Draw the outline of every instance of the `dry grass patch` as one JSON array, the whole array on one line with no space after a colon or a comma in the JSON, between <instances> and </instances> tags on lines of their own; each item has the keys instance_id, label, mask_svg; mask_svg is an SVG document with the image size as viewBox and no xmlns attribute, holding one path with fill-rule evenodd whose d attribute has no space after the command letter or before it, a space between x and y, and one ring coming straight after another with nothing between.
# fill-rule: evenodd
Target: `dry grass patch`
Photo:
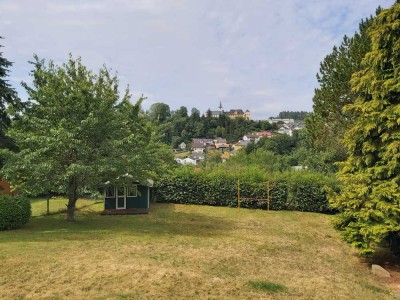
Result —
<instances>
[{"instance_id":1,"label":"dry grass patch","mask_svg":"<svg viewBox=\"0 0 400 300\"><path fill-rule=\"evenodd\" d=\"M281 212L187 205L157 204L152 206L150 215L120 216L99 216L102 203L86 207L77 213L77 221L73 223L65 222L65 214L36 217L24 229L0 233L0 298L5 299L156 299L386 299L392 299L390 292L378 282L350 248L341 241L329 223L329 215L294 212ZM248 281L278 283L287 288L286 292L271 293L248 286Z\"/></svg>"}]
</instances>

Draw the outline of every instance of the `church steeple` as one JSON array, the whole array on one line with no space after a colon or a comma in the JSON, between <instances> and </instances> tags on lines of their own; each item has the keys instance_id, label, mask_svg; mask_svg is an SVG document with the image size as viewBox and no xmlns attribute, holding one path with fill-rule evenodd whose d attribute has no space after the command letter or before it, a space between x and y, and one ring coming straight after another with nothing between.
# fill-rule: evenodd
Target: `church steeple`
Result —
<instances>
[{"instance_id":1,"label":"church steeple","mask_svg":"<svg viewBox=\"0 0 400 300\"><path fill-rule=\"evenodd\" d=\"M221 101L220 100L220 104L218 108L222 111L223 109Z\"/></svg>"}]
</instances>

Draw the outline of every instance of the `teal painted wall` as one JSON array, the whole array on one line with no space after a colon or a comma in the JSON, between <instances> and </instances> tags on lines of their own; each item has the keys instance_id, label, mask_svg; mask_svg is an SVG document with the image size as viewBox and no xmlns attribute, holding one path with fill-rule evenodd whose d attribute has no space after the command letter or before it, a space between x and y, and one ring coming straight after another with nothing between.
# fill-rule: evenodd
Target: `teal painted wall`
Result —
<instances>
[{"instance_id":1,"label":"teal painted wall","mask_svg":"<svg viewBox=\"0 0 400 300\"><path fill-rule=\"evenodd\" d=\"M104 207L106 209L116 209L116 199L114 198L105 198Z\"/></svg>"},{"instance_id":2,"label":"teal painted wall","mask_svg":"<svg viewBox=\"0 0 400 300\"><path fill-rule=\"evenodd\" d=\"M138 186L138 192L137 197L127 197L126 207L129 208L148 208L148 187L142 186Z\"/></svg>"},{"instance_id":3,"label":"teal painted wall","mask_svg":"<svg viewBox=\"0 0 400 300\"><path fill-rule=\"evenodd\" d=\"M126 208L148 208L149 187L137 185L138 190L137 197L126 197ZM116 198L114 197L105 197L104 200L104 209L116 209Z\"/></svg>"}]
</instances>

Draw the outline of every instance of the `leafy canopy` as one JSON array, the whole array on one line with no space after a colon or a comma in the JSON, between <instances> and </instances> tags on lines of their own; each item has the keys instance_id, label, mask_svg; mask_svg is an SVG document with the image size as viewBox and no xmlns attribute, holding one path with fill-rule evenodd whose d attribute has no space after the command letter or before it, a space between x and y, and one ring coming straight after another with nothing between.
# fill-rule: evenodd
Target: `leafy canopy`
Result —
<instances>
[{"instance_id":1,"label":"leafy canopy","mask_svg":"<svg viewBox=\"0 0 400 300\"><path fill-rule=\"evenodd\" d=\"M136 105L131 105L129 89L119 101L118 82L116 77L110 75L110 71L104 67L95 75L81 63L81 59L74 59L70 56L68 62L58 66L51 61L47 64L35 55L32 86L24 85L29 95L27 106L21 118L13 120L11 128L8 133L16 142L20 153L5 152L7 160L2 171L5 178L11 181L18 190L33 194L49 192L67 193L69 198L69 219L73 219L73 212L78 196L88 191L95 191L101 187L104 182L109 181L116 183L131 180L143 182L159 173L170 157L155 135L153 129L140 114L140 99ZM128 173L131 176L121 176Z\"/></svg>"}]
</instances>

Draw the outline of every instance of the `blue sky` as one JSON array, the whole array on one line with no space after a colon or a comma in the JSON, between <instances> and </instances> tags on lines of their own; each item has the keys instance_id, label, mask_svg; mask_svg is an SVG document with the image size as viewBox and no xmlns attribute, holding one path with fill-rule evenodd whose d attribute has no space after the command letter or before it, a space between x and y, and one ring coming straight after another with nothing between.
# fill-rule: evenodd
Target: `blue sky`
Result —
<instances>
[{"instance_id":1,"label":"blue sky","mask_svg":"<svg viewBox=\"0 0 400 300\"><path fill-rule=\"evenodd\" d=\"M35 53L46 60L51 59L58 63L63 63L71 52L75 57L81 56L84 64L95 72L104 64L116 71L123 91L128 83L135 98L143 93L147 98L142 107L147 110L153 102L166 102L173 110L185 105L190 110L194 106L203 113L209 108L216 110L221 100L224 110L243 108L249 109L254 119L265 119L285 110L312 110L312 99L317 82L315 76L324 57L331 52L333 46L339 44L345 34L352 35L357 30L360 20L374 13L377 6L388 7L395 1L383 0L280 0L135 0L59 1L0 0L0 33L5 39L1 40L3 56L14 62L9 79L22 98L27 97L20 85L21 80L30 82L29 73L32 67L28 62Z\"/></svg>"}]
</instances>

